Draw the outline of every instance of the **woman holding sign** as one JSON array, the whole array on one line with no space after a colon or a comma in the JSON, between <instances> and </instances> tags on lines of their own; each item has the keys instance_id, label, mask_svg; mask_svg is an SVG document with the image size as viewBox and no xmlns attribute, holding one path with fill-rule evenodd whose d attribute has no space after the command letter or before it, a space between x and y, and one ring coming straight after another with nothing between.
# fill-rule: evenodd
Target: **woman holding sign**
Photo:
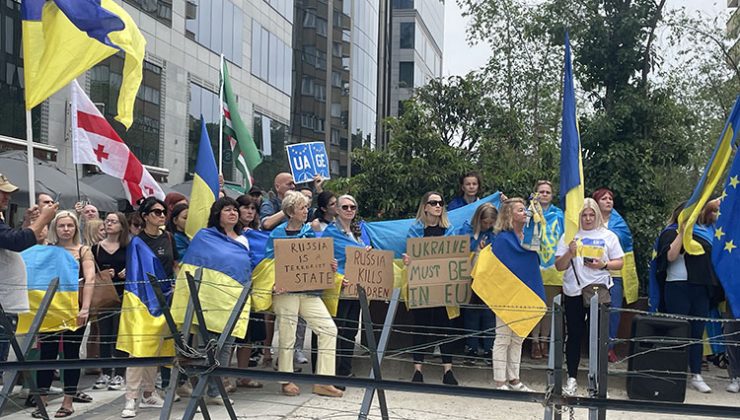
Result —
<instances>
[{"instance_id":1,"label":"woman holding sign","mask_svg":"<svg viewBox=\"0 0 740 420\"><path fill-rule=\"evenodd\" d=\"M445 307L410 309L414 324L418 327L413 333L413 344L416 350L413 354L414 367L415 371L411 382L424 382L422 371L422 365L424 361L424 352L432 342L439 342L444 370L443 383L449 385L459 385L452 371L452 358L453 346L449 339L435 335L432 331L449 329L451 325ZM453 235L454 229L448 219L444 200L441 194L436 192L427 192L421 199L415 221L408 232L407 237L424 237L447 236ZM410 263L409 255L404 254L403 258L406 265Z\"/></svg>"},{"instance_id":2,"label":"woman holding sign","mask_svg":"<svg viewBox=\"0 0 740 420\"><path fill-rule=\"evenodd\" d=\"M579 217L579 230L572 241L566 245L565 237L561 237L556 252L556 268L560 271L564 271L563 288L566 324L568 332L566 350L568 377L563 393L569 396L575 395L577 388L576 380L581 353L581 342L587 331L586 319L587 309L584 299L593 294L604 295L604 300L608 302L608 290L612 285L609 270L620 270L623 265L623 251L616 235L603 226L601 211L596 201L591 198L586 198Z\"/></svg>"},{"instance_id":3,"label":"woman holding sign","mask_svg":"<svg viewBox=\"0 0 740 420\"><path fill-rule=\"evenodd\" d=\"M276 288L272 303L279 332L279 352L278 369L282 372L293 372L294 345L298 316L303 317L309 326L318 336L319 349L316 373L320 375L335 376L335 356L337 328L327 308L321 299L322 290L286 293L284 289ZM274 255L274 239L315 238L315 233L306 221L310 202L302 193L288 191L282 202L282 209L289 221L280 225L271 232L267 245L267 256ZM313 393L324 396L337 397L343 396L343 392L332 385L317 385L313 386ZM296 396L300 394L300 389L295 383L282 383L282 393L288 396ZM336 271L336 264L333 264L332 270Z\"/></svg>"}]
</instances>

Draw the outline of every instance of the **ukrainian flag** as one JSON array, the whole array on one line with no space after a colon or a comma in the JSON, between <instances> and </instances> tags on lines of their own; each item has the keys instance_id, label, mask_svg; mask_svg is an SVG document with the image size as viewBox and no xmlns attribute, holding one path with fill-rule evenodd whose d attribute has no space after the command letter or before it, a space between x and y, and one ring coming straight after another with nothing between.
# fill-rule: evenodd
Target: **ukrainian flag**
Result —
<instances>
[{"instance_id":1,"label":"ukrainian flag","mask_svg":"<svg viewBox=\"0 0 740 420\"><path fill-rule=\"evenodd\" d=\"M331 223L323 232L323 237L333 239L334 259L337 259L337 271L335 277L335 287L332 289L327 289L324 293L323 300L330 313L336 314L341 293L341 288L345 275L345 271L347 259L346 246L359 247L364 247L370 244L362 242L362 239L358 242L351 238L343 232L340 229L335 223Z\"/></svg>"},{"instance_id":2,"label":"ukrainian flag","mask_svg":"<svg viewBox=\"0 0 740 420\"><path fill-rule=\"evenodd\" d=\"M28 287L28 297L30 312L19 314L17 333L24 334L29 331L30 325L39 308L41 302L47 291L50 282L55 278L59 277L59 285L41 325L39 332L45 333L66 330L73 331L77 329L77 317L79 310L78 296L79 282L79 264L70 253L60 246L46 246L36 245L22 252L21 256L26 266Z\"/></svg>"},{"instance_id":3,"label":"ukrainian flag","mask_svg":"<svg viewBox=\"0 0 740 420\"><path fill-rule=\"evenodd\" d=\"M549 286L562 286L563 276L564 272L558 271L555 267L555 255L558 242L564 231L564 215L562 210L554 205L550 205L543 213L545 220L544 232L541 236L539 253L540 259L540 268L542 275L544 285Z\"/></svg>"},{"instance_id":4,"label":"ukrainian flag","mask_svg":"<svg viewBox=\"0 0 740 420\"><path fill-rule=\"evenodd\" d=\"M199 230L206 227L211 207L218 197L219 189L219 182L218 171L211 144L206 128L203 116L201 114L201 136L199 144L198 152L190 199L188 215L185 228L185 232L188 237L192 239Z\"/></svg>"},{"instance_id":5,"label":"ukrainian flag","mask_svg":"<svg viewBox=\"0 0 740 420\"><path fill-rule=\"evenodd\" d=\"M687 253L694 255L700 255L704 254L703 246L693 239L693 228L703 208L709 199L714 189L721 178L732 153L732 146L737 140L737 129L740 125L740 96L738 96L720 138L699 182L679 217L679 226L684 226L683 246Z\"/></svg>"},{"instance_id":6,"label":"ukrainian flag","mask_svg":"<svg viewBox=\"0 0 740 420\"><path fill-rule=\"evenodd\" d=\"M149 280L148 275L152 275L161 280L159 284L166 297L171 296L171 285L165 274L162 264L150 248L139 237L134 237L127 248L126 265L126 278L118 333L117 348L128 353L134 357L153 357L174 355L174 345L161 308Z\"/></svg>"},{"instance_id":7,"label":"ukrainian flag","mask_svg":"<svg viewBox=\"0 0 740 420\"><path fill-rule=\"evenodd\" d=\"M570 243L578 230L579 226L579 214L584 204L584 182L581 151L581 147L576 114L576 106L569 35L566 30L565 37L565 54L563 100L560 181L560 202L564 207L564 225L565 244Z\"/></svg>"},{"instance_id":8,"label":"ukrainian flag","mask_svg":"<svg viewBox=\"0 0 740 420\"><path fill-rule=\"evenodd\" d=\"M198 293L207 329L218 334L224 331L228 320L243 289L251 287L251 260L248 248L219 231L214 227L199 230L193 239L181 263L175 289L172 306L174 321L183 324L186 310L190 303L190 293L185 273L193 275L198 268L202 268L202 276ZM240 338L245 338L249 319L249 307L245 305L231 335ZM197 324L196 318L193 323Z\"/></svg>"},{"instance_id":9,"label":"ukrainian flag","mask_svg":"<svg viewBox=\"0 0 740 420\"><path fill-rule=\"evenodd\" d=\"M637 301L639 290L639 281L636 268L632 234L625 220L616 210L612 210L609 220L608 229L617 235L624 253L623 261L624 263L619 273L623 280L624 294L627 304Z\"/></svg>"},{"instance_id":10,"label":"ukrainian flag","mask_svg":"<svg viewBox=\"0 0 740 420\"><path fill-rule=\"evenodd\" d=\"M130 16L112 0L22 0L21 5L26 109L32 109L66 85L103 60L119 52L125 53L123 73L117 106L118 114L116 119L129 128L133 121L133 107L142 78L142 70L146 41Z\"/></svg>"},{"instance_id":11,"label":"ukrainian flag","mask_svg":"<svg viewBox=\"0 0 740 420\"><path fill-rule=\"evenodd\" d=\"M503 231L497 235L493 243L482 250L471 273L473 278L472 289L519 337L527 337L532 330L546 313L545 294L539 267L539 258L537 252L527 250L520 245L518 236L513 231Z\"/></svg>"}]
</instances>

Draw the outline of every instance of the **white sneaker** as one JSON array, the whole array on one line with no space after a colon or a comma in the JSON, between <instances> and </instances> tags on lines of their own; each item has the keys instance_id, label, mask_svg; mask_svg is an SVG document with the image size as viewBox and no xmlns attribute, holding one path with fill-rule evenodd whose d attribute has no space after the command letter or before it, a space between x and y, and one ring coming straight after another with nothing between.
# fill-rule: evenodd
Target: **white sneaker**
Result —
<instances>
[{"instance_id":1,"label":"white sneaker","mask_svg":"<svg viewBox=\"0 0 740 420\"><path fill-rule=\"evenodd\" d=\"M121 417L124 418L131 418L136 416L136 400L132 399L126 399L124 407L121 413Z\"/></svg>"},{"instance_id":2,"label":"white sneaker","mask_svg":"<svg viewBox=\"0 0 740 420\"><path fill-rule=\"evenodd\" d=\"M102 389L106 388L111 380L110 376L106 374L100 374L100 375L93 386L93 389Z\"/></svg>"},{"instance_id":3,"label":"white sneaker","mask_svg":"<svg viewBox=\"0 0 740 420\"><path fill-rule=\"evenodd\" d=\"M690 381L690 386L699 392L704 393L711 393L711 388L706 384L701 375L696 374L692 377Z\"/></svg>"},{"instance_id":4,"label":"white sneaker","mask_svg":"<svg viewBox=\"0 0 740 420\"><path fill-rule=\"evenodd\" d=\"M727 392L736 393L740 392L740 377L736 377L736 378L731 379L730 383L727 385L726 390Z\"/></svg>"},{"instance_id":5,"label":"white sneaker","mask_svg":"<svg viewBox=\"0 0 740 420\"><path fill-rule=\"evenodd\" d=\"M50 386L48 392L50 394L63 394L63 389L60 387Z\"/></svg>"},{"instance_id":6,"label":"white sneaker","mask_svg":"<svg viewBox=\"0 0 740 420\"><path fill-rule=\"evenodd\" d=\"M120 390L124 388L125 384L125 380L122 376L118 375L117 375L112 378L108 384L108 390Z\"/></svg>"},{"instance_id":7,"label":"white sneaker","mask_svg":"<svg viewBox=\"0 0 740 420\"><path fill-rule=\"evenodd\" d=\"M521 382L514 384L509 383L508 385L510 389L514 391L527 392L534 392L533 390L529 388Z\"/></svg>"},{"instance_id":8,"label":"white sneaker","mask_svg":"<svg viewBox=\"0 0 740 420\"><path fill-rule=\"evenodd\" d=\"M566 384L563 388L563 394L566 396L575 396L577 392L577 383L576 378L570 377L566 380Z\"/></svg>"},{"instance_id":9,"label":"white sneaker","mask_svg":"<svg viewBox=\"0 0 740 420\"><path fill-rule=\"evenodd\" d=\"M142 397L141 401L139 405L140 408L162 408L164 404L164 400L155 392L152 393L148 398Z\"/></svg>"},{"instance_id":10,"label":"white sneaker","mask_svg":"<svg viewBox=\"0 0 740 420\"><path fill-rule=\"evenodd\" d=\"M296 350L294 354L294 363L297 364L307 364L308 360L304 354L301 350Z\"/></svg>"},{"instance_id":11,"label":"white sneaker","mask_svg":"<svg viewBox=\"0 0 740 420\"><path fill-rule=\"evenodd\" d=\"M507 391L511 390L511 389L508 384L505 383L499 386L495 387L496 390L503 390Z\"/></svg>"}]
</instances>

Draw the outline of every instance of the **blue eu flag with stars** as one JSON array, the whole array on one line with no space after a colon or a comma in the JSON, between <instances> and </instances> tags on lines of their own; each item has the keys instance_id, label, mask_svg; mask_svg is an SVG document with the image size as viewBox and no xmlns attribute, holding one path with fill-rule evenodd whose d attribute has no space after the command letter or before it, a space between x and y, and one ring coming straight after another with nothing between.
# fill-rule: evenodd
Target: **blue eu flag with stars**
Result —
<instances>
[{"instance_id":1,"label":"blue eu flag with stars","mask_svg":"<svg viewBox=\"0 0 740 420\"><path fill-rule=\"evenodd\" d=\"M735 317L740 319L740 270L737 269L740 265L740 239L740 154L736 152L733 164L730 170L726 184L721 196L720 213L716 226L712 249L712 258L716 273L725 291L728 303Z\"/></svg>"}]
</instances>

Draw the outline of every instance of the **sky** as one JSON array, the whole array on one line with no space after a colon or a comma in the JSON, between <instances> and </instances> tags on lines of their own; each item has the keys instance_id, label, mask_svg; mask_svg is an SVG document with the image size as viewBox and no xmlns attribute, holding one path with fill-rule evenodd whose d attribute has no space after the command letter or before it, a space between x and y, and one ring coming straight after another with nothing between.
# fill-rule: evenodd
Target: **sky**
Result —
<instances>
[{"instance_id":1,"label":"sky","mask_svg":"<svg viewBox=\"0 0 740 420\"><path fill-rule=\"evenodd\" d=\"M446 0L445 5L445 33L443 59L443 76L463 75L484 65L489 57L490 49L487 45L468 45L466 39L467 20L462 17L462 12L458 5L456 0ZM726 9L726 0L668 0L667 7L674 9L684 7L691 13L701 13L710 16L715 16Z\"/></svg>"}]
</instances>

